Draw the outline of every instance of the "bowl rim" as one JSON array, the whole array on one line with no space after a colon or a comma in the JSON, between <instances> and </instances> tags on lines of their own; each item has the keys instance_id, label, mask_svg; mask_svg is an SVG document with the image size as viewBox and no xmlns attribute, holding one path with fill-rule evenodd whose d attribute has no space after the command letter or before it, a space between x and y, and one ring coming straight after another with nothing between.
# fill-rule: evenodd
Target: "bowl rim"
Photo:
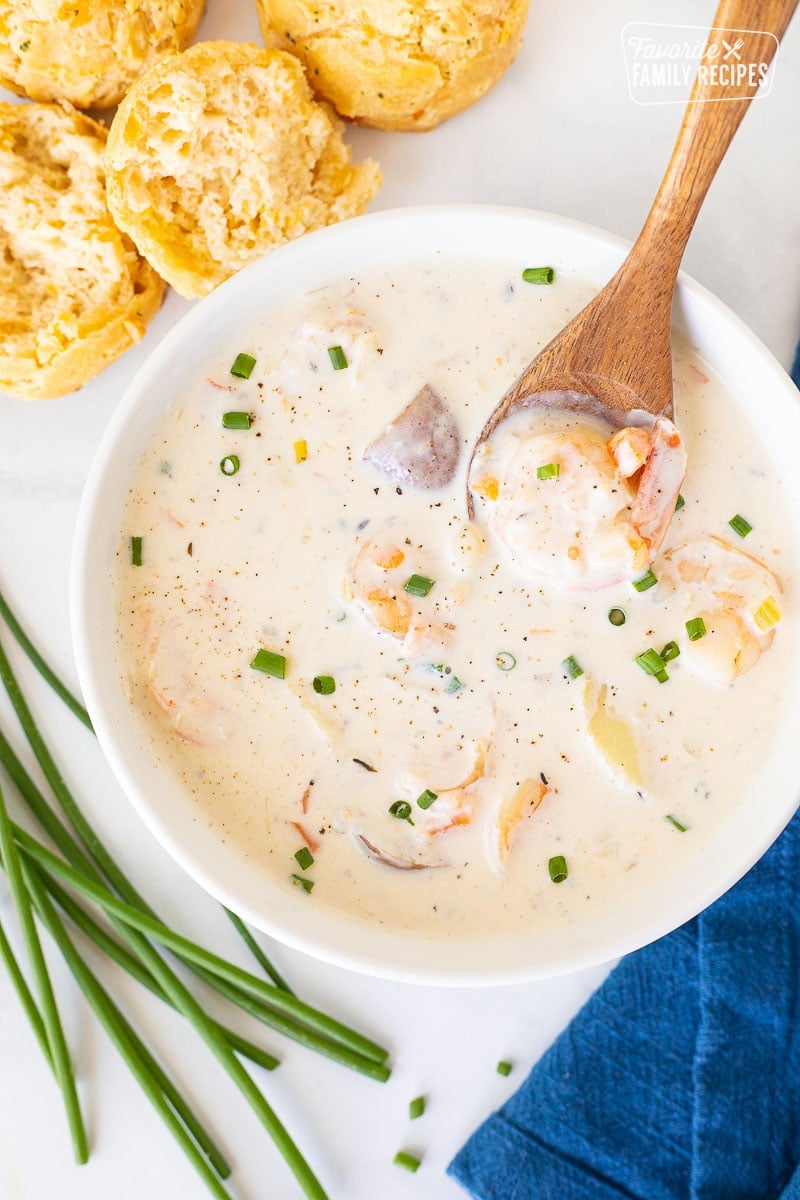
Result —
<instances>
[{"instance_id":1,"label":"bowl rim","mask_svg":"<svg viewBox=\"0 0 800 1200\"><path fill-rule=\"evenodd\" d=\"M381 937L392 952L380 951L373 937L359 951L328 943L324 936L314 935L315 920L307 932L277 924L270 914L245 901L232 880L221 879L194 858L164 824L156 805L143 794L128 753L121 746L104 697L97 632L90 617L97 526L108 477L143 393L158 385L176 351L222 313L235 308L235 299L263 275L274 276L300 256L333 255L337 248L363 236L377 237L392 229L456 224L521 222L535 229L556 229L580 242L592 243L611 260L623 257L632 243L586 222L538 210L498 205L450 204L396 208L352 219L309 234L274 251L237 273L184 314L156 345L126 387L111 416L93 458L82 495L72 547L69 594L72 637L79 680L99 744L123 793L158 842L195 882L253 926L293 948L337 966L390 980L448 986L491 986L549 978L606 963L656 939L694 917L730 887L758 860L786 825L797 807L796 787L770 814L757 836L689 895L681 896L670 916L650 923L633 937L628 933L606 936L600 945L564 951L551 962L518 962L508 955L506 963L487 972L447 952L448 942L432 943L443 951L440 961L414 965L414 948L429 941L386 930ZM748 354L754 355L775 393L795 386L771 353L737 315L700 283L680 271L678 297L688 298L720 319ZM339 913L332 926L352 929L354 925ZM328 270L329 279L342 275L340 270ZM472 257L492 258L491 251Z\"/></svg>"}]
</instances>

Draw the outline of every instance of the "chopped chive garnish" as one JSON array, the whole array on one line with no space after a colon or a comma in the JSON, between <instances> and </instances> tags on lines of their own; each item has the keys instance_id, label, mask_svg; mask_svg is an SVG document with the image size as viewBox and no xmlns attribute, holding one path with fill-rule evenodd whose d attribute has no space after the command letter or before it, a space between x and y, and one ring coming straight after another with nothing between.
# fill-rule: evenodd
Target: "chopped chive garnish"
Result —
<instances>
[{"instance_id":1,"label":"chopped chive garnish","mask_svg":"<svg viewBox=\"0 0 800 1200\"><path fill-rule=\"evenodd\" d=\"M752 525L743 517L739 514L737 514L727 522L742 538L746 537L752 530Z\"/></svg>"},{"instance_id":2,"label":"chopped chive garnish","mask_svg":"<svg viewBox=\"0 0 800 1200\"><path fill-rule=\"evenodd\" d=\"M677 643L673 640L670 640L663 648L660 654L660 656L664 663L669 662L676 658L680 655L680 649Z\"/></svg>"},{"instance_id":3,"label":"chopped chive garnish","mask_svg":"<svg viewBox=\"0 0 800 1200\"><path fill-rule=\"evenodd\" d=\"M395 1165L400 1167L412 1173L416 1172L421 1164L420 1159L404 1151L400 1151L396 1153L393 1161Z\"/></svg>"},{"instance_id":4,"label":"chopped chive garnish","mask_svg":"<svg viewBox=\"0 0 800 1200\"><path fill-rule=\"evenodd\" d=\"M508 1060L500 1060L497 1065L496 1070L499 1075L508 1077L507 1076L511 1073L512 1065ZM561 859L562 863L565 860Z\"/></svg>"},{"instance_id":5,"label":"chopped chive garnish","mask_svg":"<svg viewBox=\"0 0 800 1200\"><path fill-rule=\"evenodd\" d=\"M673 825L679 832L687 832L688 827L681 823L673 814L666 814L665 819Z\"/></svg>"},{"instance_id":6,"label":"chopped chive garnish","mask_svg":"<svg viewBox=\"0 0 800 1200\"><path fill-rule=\"evenodd\" d=\"M663 683L669 680L669 675L666 669L662 669L656 672L654 676L659 683Z\"/></svg>"},{"instance_id":7,"label":"chopped chive garnish","mask_svg":"<svg viewBox=\"0 0 800 1200\"><path fill-rule=\"evenodd\" d=\"M569 678L574 680L579 677L584 673L582 668L573 655L562 661L562 666Z\"/></svg>"},{"instance_id":8,"label":"chopped chive garnish","mask_svg":"<svg viewBox=\"0 0 800 1200\"><path fill-rule=\"evenodd\" d=\"M294 442L293 446L295 457L295 461L299 463L307 460L308 454L307 440L301 439Z\"/></svg>"},{"instance_id":9,"label":"chopped chive garnish","mask_svg":"<svg viewBox=\"0 0 800 1200\"><path fill-rule=\"evenodd\" d=\"M676 500L675 508L675 512L679 511L685 504L685 500L682 494L679 493Z\"/></svg>"},{"instance_id":10,"label":"chopped chive garnish","mask_svg":"<svg viewBox=\"0 0 800 1200\"><path fill-rule=\"evenodd\" d=\"M568 876L568 870L566 861L564 856L559 855L550 858L548 864L549 873L551 880L555 883L560 883L566 880Z\"/></svg>"},{"instance_id":11,"label":"chopped chive garnish","mask_svg":"<svg viewBox=\"0 0 800 1200\"><path fill-rule=\"evenodd\" d=\"M135 566L142 566L142 558L143 536L131 536L130 541L131 564Z\"/></svg>"},{"instance_id":12,"label":"chopped chive garnish","mask_svg":"<svg viewBox=\"0 0 800 1200\"><path fill-rule=\"evenodd\" d=\"M530 267L524 269L522 273L522 280L528 283L539 284L552 284L555 277L555 272L553 267Z\"/></svg>"},{"instance_id":13,"label":"chopped chive garnish","mask_svg":"<svg viewBox=\"0 0 800 1200\"><path fill-rule=\"evenodd\" d=\"M633 587L639 592L643 592L654 586L658 582L657 578L649 568L646 573L637 579L632 581Z\"/></svg>"},{"instance_id":14,"label":"chopped chive garnish","mask_svg":"<svg viewBox=\"0 0 800 1200\"><path fill-rule=\"evenodd\" d=\"M656 675L665 668L665 660L653 649L649 647L646 651L638 655L635 660L640 667L649 675Z\"/></svg>"},{"instance_id":15,"label":"chopped chive garnish","mask_svg":"<svg viewBox=\"0 0 800 1200\"><path fill-rule=\"evenodd\" d=\"M435 581L427 577L416 574L412 574L404 585L404 591L412 595L419 597L426 597L434 585Z\"/></svg>"},{"instance_id":16,"label":"chopped chive garnish","mask_svg":"<svg viewBox=\"0 0 800 1200\"><path fill-rule=\"evenodd\" d=\"M223 428L237 430L249 430L251 425L252 419L251 412L230 411L223 414L222 419Z\"/></svg>"},{"instance_id":17,"label":"chopped chive garnish","mask_svg":"<svg viewBox=\"0 0 800 1200\"><path fill-rule=\"evenodd\" d=\"M609 622L614 626L619 627L625 624L627 619L626 614L622 608L614 607L609 610L608 617Z\"/></svg>"},{"instance_id":18,"label":"chopped chive garnish","mask_svg":"<svg viewBox=\"0 0 800 1200\"><path fill-rule=\"evenodd\" d=\"M465 685L456 675L453 675L445 690L446 694L453 694L462 690Z\"/></svg>"},{"instance_id":19,"label":"chopped chive garnish","mask_svg":"<svg viewBox=\"0 0 800 1200\"><path fill-rule=\"evenodd\" d=\"M549 463L537 467L536 474L538 480L546 480L559 477L560 473L560 464L556 463Z\"/></svg>"},{"instance_id":20,"label":"chopped chive garnish","mask_svg":"<svg viewBox=\"0 0 800 1200\"><path fill-rule=\"evenodd\" d=\"M229 455L220 460L220 469L225 476L234 476L240 469L240 461L237 455Z\"/></svg>"},{"instance_id":21,"label":"chopped chive garnish","mask_svg":"<svg viewBox=\"0 0 800 1200\"><path fill-rule=\"evenodd\" d=\"M686 621L685 626L690 641L695 641L700 639L706 635L707 631L703 617L697 617Z\"/></svg>"},{"instance_id":22,"label":"chopped chive garnish","mask_svg":"<svg viewBox=\"0 0 800 1200\"><path fill-rule=\"evenodd\" d=\"M321 695L329 695L334 693L336 689L335 679L332 676L320 676L313 677L312 685L315 693Z\"/></svg>"},{"instance_id":23,"label":"chopped chive garnish","mask_svg":"<svg viewBox=\"0 0 800 1200\"><path fill-rule=\"evenodd\" d=\"M419 1118L424 1114L426 1101L424 1096L419 1096L410 1102L409 1107L409 1118L413 1120Z\"/></svg>"},{"instance_id":24,"label":"chopped chive garnish","mask_svg":"<svg viewBox=\"0 0 800 1200\"><path fill-rule=\"evenodd\" d=\"M499 670L506 672L512 671L517 666L517 661L514 655L507 651L501 651L496 656L496 664Z\"/></svg>"},{"instance_id":25,"label":"chopped chive garnish","mask_svg":"<svg viewBox=\"0 0 800 1200\"><path fill-rule=\"evenodd\" d=\"M328 348L328 353L332 366L335 371L348 368L348 361L342 347L337 345Z\"/></svg>"},{"instance_id":26,"label":"chopped chive garnish","mask_svg":"<svg viewBox=\"0 0 800 1200\"><path fill-rule=\"evenodd\" d=\"M394 817L398 819L407 821L412 825L411 816L411 806L409 802L400 800L402 801L395 801L389 808L389 813Z\"/></svg>"},{"instance_id":27,"label":"chopped chive garnish","mask_svg":"<svg viewBox=\"0 0 800 1200\"><path fill-rule=\"evenodd\" d=\"M293 873L290 878L295 886L301 888L304 892L309 893L313 890L314 885L314 881L305 877Z\"/></svg>"},{"instance_id":28,"label":"chopped chive garnish","mask_svg":"<svg viewBox=\"0 0 800 1200\"><path fill-rule=\"evenodd\" d=\"M285 679L286 669L286 659L283 655L262 648L258 650L250 664L251 668L281 680Z\"/></svg>"},{"instance_id":29,"label":"chopped chive garnish","mask_svg":"<svg viewBox=\"0 0 800 1200\"><path fill-rule=\"evenodd\" d=\"M230 374L239 378L245 379L249 379L257 360L249 354L245 353L238 353L230 369Z\"/></svg>"},{"instance_id":30,"label":"chopped chive garnish","mask_svg":"<svg viewBox=\"0 0 800 1200\"><path fill-rule=\"evenodd\" d=\"M416 801L417 806L424 810L428 809L434 802L437 798L437 794L426 788L418 797Z\"/></svg>"},{"instance_id":31,"label":"chopped chive garnish","mask_svg":"<svg viewBox=\"0 0 800 1200\"><path fill-rule=\"evenodd\" d=\"M295 859L302 870L306 870L312 866L314 862L314 858L310 850L306 846L302 846L294 855Z\"/></svg>"}]
</instances>

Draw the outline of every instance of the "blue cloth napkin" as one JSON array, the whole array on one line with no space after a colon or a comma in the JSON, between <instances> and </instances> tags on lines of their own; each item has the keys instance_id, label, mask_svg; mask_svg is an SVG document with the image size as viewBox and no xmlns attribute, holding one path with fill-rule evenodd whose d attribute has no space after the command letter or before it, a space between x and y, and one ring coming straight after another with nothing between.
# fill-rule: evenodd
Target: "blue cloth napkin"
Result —
<instances>
[{"instance_id":1,"label":"blue cloth napkin","mask_svg":"<svg viewBox=\"0 0 800 1200\"><path fill-rule=\"evenodd\" d=\"M692 922L622 961L532 1071L517 1093L476 1131L447 1170L477 1200L778 1200L800 1200L800 1069L800 816L796 816L772 848L733 889Z\"/></svg>"}]
</instances>

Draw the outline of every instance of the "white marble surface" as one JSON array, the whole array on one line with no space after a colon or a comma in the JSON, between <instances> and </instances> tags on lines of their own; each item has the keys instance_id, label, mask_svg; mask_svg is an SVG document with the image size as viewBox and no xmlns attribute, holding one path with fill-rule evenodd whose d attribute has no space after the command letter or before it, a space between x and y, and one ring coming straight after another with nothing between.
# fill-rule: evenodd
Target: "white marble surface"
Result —
<instances>
[{"instance_id":1,"label":"white marble surface","mask_svg":"<svg viewBox=\"0 0 800 1200\"><path fill-rule=\"evenodd\" d=\"M463 1194L443 1173L448 1160L474 1126L506 1097L605 974L604 968L548 983L461 992L369 981L276 946L273 956L301 993L391 1044L394 1075L385 1087L365 1080L264 1032L261 1040L281 1053L285 1065L262 1082L335 1200L455 1200ZM525 49L502 83L475 108L428 135L404 135L357 129L349 135L357 155L372 154L382 162L386 182L375 208L434 202L473 201L533 206L579 218L634 237L666 162L680 116L677 106L636 106L628 95L620 31L628 20L708 25L715 6L707 0L533 0ZM0 976L0 1196L5 1200L118 1200L204 1196L204 1190L56 964L55 973L76 1062L94 1150L89 1167L73 1167L58 1096L6 980ZM77 395L58 401L26 404L0 397L0 584L53 664L74 683L68 626L67 585L71 535L83 479L107 418L126 381L188 304L171 295L142 344ZM712 190L689 246L685 267L743 317L787 366L800 329L800 21L784 40L771 95L753 106ZM232 957L240 957L237 941L216 906L172 864L132 814L89 735L33 680L36 712L46 727L63 771L108 842L152 901L183 929ZM105 977L210 1121L235 1164L233 1194L247 1200L291 1200L299 1191L257 1123L217 1065L180 1020L114 970ZM257 37L257 23L249 0L211 0L202 36ZM399 1147L424 1154L424 1165L412 1178L391 1165ZM429 1096L426 1116L409 1124L406 1104L420 1092ZM507 1080L494 1073L498 1058L512 1059L515 1069Z\"/></svg>"}]
</instances>

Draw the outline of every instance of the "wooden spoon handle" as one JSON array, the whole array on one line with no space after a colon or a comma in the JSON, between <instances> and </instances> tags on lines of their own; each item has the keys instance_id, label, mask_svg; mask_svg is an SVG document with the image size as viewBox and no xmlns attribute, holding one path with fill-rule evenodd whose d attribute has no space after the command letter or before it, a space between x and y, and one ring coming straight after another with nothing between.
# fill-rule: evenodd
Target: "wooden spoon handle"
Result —
<instances>
[{"instance_id":1,"label":"wooden spoon handle","mask_svg":"<svg viewBox=\"0 0 800 1200\"><path fill-rule=\"evenodd\" d=\"M780 40L800 0L721 0L708 36L707 45L667 170L632 255L639 251L651 261L656 248L660 249L661 269L672 264L676 275L679 263L703 201L718 168L775 53Z\"/></svg>"}]
</instances>

